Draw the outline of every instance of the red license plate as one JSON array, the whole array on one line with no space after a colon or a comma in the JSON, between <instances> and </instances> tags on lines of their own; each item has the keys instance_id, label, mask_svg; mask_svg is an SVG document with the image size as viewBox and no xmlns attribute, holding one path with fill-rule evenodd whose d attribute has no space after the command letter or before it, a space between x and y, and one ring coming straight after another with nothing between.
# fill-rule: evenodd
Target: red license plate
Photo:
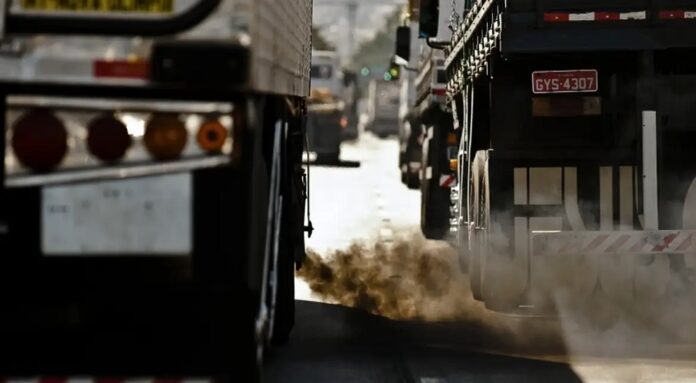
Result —
<instances>
[{"instance_id":1,"label":"red license plate","mask_svg":"<svg viewBox=\"0 0 696 383\"><path fill-rule=\"evenodd\" d=\"M566 71L538 71L532 73L532 88L534 94L565 93L582 93L597 92L598 88L598 72L595 70L568 70Z\"/></svg>"}]
</instances>

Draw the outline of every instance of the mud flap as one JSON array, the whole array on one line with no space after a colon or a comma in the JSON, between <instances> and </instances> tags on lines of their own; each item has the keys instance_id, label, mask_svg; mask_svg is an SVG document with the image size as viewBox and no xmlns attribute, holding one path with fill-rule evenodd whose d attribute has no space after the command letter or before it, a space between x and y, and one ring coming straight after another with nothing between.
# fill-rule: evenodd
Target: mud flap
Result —
<instances>
[{"instance_id":1,"label":"mud flap","mask_svg":"<svg viewBox=\"0 0 696 383\"><path fill-rule=\"evenodd\" d=\"M482 293L484 302L487 308L498 311L509 311L516 308L526 302L524 297L529 281L529 258L527 242L528 236L515 237L515 249L522 245L525 251L509 254L510 245L499 230L493 230L489 238L489 247L485 253L484 261L482 265L483 269Z\"/></svg>"},{"instance_id":2,"label":"mud flap","mask_svg":"<svg viewBox=\"0 0 696 383\"><path fill-rule=\"evenodd\" d=\"M658 255L638 256L634 258L634 267L633 282L634 296L636 303L643 304L647 304L658 301L666 296L670 283L671 276L670 259L668 254L660 254Z\"/></svg>"}]
</instances>

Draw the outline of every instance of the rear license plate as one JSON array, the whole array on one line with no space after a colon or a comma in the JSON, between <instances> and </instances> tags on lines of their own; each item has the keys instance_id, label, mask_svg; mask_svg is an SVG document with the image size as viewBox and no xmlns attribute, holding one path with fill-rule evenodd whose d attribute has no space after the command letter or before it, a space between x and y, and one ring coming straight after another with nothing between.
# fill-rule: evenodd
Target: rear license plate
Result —
<instances>
[{"instance_id":1,"label":"rear license plate","mask_svg":"<svg viewBox=\"0 0 696 383\"><path fill-rule=\"evenodd\" d=\"M174 0L20 0L21 8L28 11L55 11L78 12L104 12L149 13L169 13L173 11Z\"/></svg>"},{"instance_id":2,"label":"rear license plate","mask_svg":"<svg viewBox=\"0 0 696 383\"><path fill-rule=\"evenodd\" d=\"M140 179L112 181L69 186L47 187L42 190L42 250L45 255L123 255L134 254L157 255L189 255L192 248L192 174L182 174Z\"/></svg>"},{"instance_id":3,"label":"rear license plate","mask_svg":"<svg viewBox=\"0 0 696 383\"><path fill-rule=\"evenodd\" d=\"M532 86L534 94L565 93L589 93L598 91L598 72L595 70L569 70L565 71L538 71L532 73Z\"/></svg>"}]
</instances>

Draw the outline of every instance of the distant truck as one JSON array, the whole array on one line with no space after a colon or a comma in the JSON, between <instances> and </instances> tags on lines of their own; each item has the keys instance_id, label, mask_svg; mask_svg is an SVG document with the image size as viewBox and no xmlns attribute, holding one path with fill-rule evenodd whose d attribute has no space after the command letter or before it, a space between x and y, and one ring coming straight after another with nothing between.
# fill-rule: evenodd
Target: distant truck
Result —
<instances>
[{"instance_id":1,"label":"distant truck","mask_svg":"<svg viewBox=\"0 0 696 383\"><path fill-rule=\"evenodd\" d=\"M306 100L309 94L312 0L257 1L239 0L42 1L10 0L0 10L3 43L0 52L0 99L4 115L0 146L0 255L0 330L4 348L0 356L0 376L175 376L257 381L264 347L287 338L294 323L294 271L304 258L304 219L306 188L302 164Z\"/></svg>"},{"instance_id":2,"label":"distant truck","mask_svg":"<svg viewBox=\"0 0 696 383\"><path fill-rule=\"evenodd\" d=\"M449 41L451 34L447 20L440 20L433 28L433 42L415 38L421 33L419 29L420 8L421 4L417 1L410 1L408 8L407 25L400 26L397 31L396 60L400 61L402 65L409 66L410 72L407 78L410 84L406 85L413 96L402 95L402 102L409 101L405 111L401 112L400 146L401 150L400 163L404 183L413 188L419 187L421 191L421 230L427 239L447 239L450 232L451 208L451 193L457 190L456 170L450 167L450 158L456 158L459 141L447 103L446 92L447 77L444 65L444 54L436 45ZM452 7L452 1L441 0L439 6L443 14L448 14Z\"/></svg>"},{"instance_id":3,"label":"distant truck","mask_svg":"<svg viewBox=\"0 0 696 383\"><path fill-rule=\"evenodd\" d=\"M389 136L398 134L399 123L398 119L399 107L399 97L400 87L398 82L382 79L372 79L369 84L368 93L368 119L365 127L366 131L369 131L381 138L385 138Z\"/></svg>"},{"instance_id":4,"label":"distant truck","mask_svg":"<svg viewBox=\"0 0 696 383\"><path fill-rule=\"evenodd\" d=\"M318 163L338 163L340 156L340 148L343 137L343 130L347 128L349 123L346 113L346 104L344 100L344 79L338 54L332 51L314 51L312 55L311 74L311 93L308 105L308 122L307 126L310 150L316 153Z\"/></svg>"},{"instance_id":5,"label":"distant truck","mask_svg":"<svg viewBox=\"0 0 696 383\"><path fill-rule=\"evenodd\" d=\"M344 88L343 95L343 100L345 104L344 109L345 123L345 127L342 126L342 137L344 141L357 140L360 134L359 127L359 101L361 97L361 94L358 82L358 76L356 72L349 70L343 70L343 77Z\"/></svg>"},{"instance_id":6,"label":"distant truck","mask_svg":"<svg viewBox=\"0 0 696 383\"><path fill-rule=\"evenodd\" d=\"M404 52L399 52L403 57L396 55L391 59L394 64L404 66L406 70L401 70L398 120L399 124L399 160L398 164L402 182L411 189L419 189L422 163L422 144L423 140L422 125L419 114L415 107L416 99L416 90L415 81L418 74L416 69L418 65L421 40L418 39L417 20L416 3L404 9L404 20L405 26L397 28L397 40L409 48Z\"/></svg>"},{"instance_id":7,"label":"distant truck","mask_svg":"<svg viewBox=\"0 0 696 383\"><path fill-rule=\"evenodd\" d=\"M696 139L693 108L696 103L696 36L695 1L606 0L601 2L557 0L511 1L466 1L450 13L438 12L437 1L421 2L421 31L433 31L432 20L449 17L453 32L451 41L445 44L449 107L460 141L456 164L459 193L453 200L453 229L457 231L462 267L468 272L473 294L491 309L508 312L552 312L560 299L579 303L599 300L643 310L659 306L663 316L674 298L694 290L696 227L696 152L688 145Z\"/></svg>"}]
</instances>

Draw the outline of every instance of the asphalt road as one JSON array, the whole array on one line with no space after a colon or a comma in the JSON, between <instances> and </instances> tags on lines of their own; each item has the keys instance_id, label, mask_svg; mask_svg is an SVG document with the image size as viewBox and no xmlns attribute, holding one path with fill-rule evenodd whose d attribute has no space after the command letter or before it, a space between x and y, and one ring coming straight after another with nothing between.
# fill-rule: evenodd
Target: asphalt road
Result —
<instances>
[{"instance_id":1,"label":"asphalt road","mask_svg":"<svg viewBox=\"0 0 696 383\"><path fill-rule=\"evenodd\" d=\"M531 318L506 316L489 312L471 298L469 290L451 291L438 297L425 296L417 286L410 290L419 297L399 296L385 314L397 319L391 319L346 306L370 307L379 313L385 307L370 306L352 296L346 298L336 284L323 286L315 280L313 287L322 291L318 295L303 278L296 278L297 315L296 328L288 344L275 350L269 356L265 370L265 380L269 382L537 382L696 382L696 340L685 335L694 331L675 331L676 336L664 337L652 328L627 328L620 325L598 328L585 326L567 318ZM419 261L430 257L445 260L453 255L445 243L425 242L418 232L419 208L419 192L406 189L400 182L397 166L398 147L395 139L379 140L372 136L365 136L359 142L343 144L343 159L360 161L361 167L313 167L311 174L312 219L317 229L307 245L322 263L339 257L356 258L355 272L369 273L382 268L397 270L392 278L415 278L404 265L415 252ZM675 328L696 329L694 322L678 322L669 324ZM427 320L413 320L413 312ZM371 280L356 288L369 288Z\"/></svg>"}]
</instances>

